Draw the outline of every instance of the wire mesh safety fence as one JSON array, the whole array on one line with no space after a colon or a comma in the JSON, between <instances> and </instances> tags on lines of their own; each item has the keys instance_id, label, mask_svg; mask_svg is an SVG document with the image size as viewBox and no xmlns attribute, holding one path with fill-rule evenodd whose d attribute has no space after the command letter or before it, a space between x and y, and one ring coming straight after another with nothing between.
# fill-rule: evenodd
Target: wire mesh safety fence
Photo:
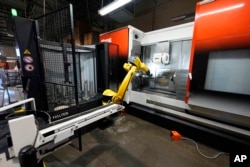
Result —
<instances>
[{"instance_id":1,"label":"wire mesh safety fence","mask_svg":"<svg viewBox=\"0 0 250 167\"><path fill-rule=\"evenodd\" d=\"M53 111L56 110L60 110L68 107L77 105L78 103L76 77L76 65L75 50L73 32L73 27L72 6L70 5L57 10L42 16L35 19L36 21L37 33L39 44L40 51L44 68L45 76L44 80L47 90L47 96L49 104L49 109Z\"/></svg>"}]
</instances>

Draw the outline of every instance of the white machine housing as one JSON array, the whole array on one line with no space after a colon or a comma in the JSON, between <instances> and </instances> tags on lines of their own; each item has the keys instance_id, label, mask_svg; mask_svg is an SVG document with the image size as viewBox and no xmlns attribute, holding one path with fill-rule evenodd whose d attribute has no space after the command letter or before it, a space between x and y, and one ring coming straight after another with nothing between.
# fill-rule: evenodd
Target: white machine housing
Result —
<instances>
[{"instance_id":1,"label":"white machine housing","mask_svg":"<svg viewBox=\"0 0 250 167\"><path fill-rule=\"evenodd\" d=\"M250 138L250 132L244 128L223 123L204 117L196 116L185 111L192 111L194 108L185 102L184 99L182 100L175 99L170 97L152 93L150 92L136 91L132 89L132 82L129 86L125 96L124 101L129 104L134 103L147 107L156 111L159 110L171 116L179 118L183 118L188 121L204 126L219 130L231 134L243 137L244 138ZM137 29L130 26L129 43L129 56L134 55L136 50L142 47L167 41L173 42L174 41L188 40L192 40L194 26L194 22L184 24L175 26L153 31L149 32L143 32ZM171 63L171 56L170 54L166 64ZM244 119L249 120L250 114L249 112L248 116L245 116ZM188 74L190 78L191 80L192 74ZM160 58L159 57L158 53L156 53L156 57ZM161 60L157 60L158 63L161 63ZM209 110L205 111L206 112L210 112ZM190 55L192 53L187 53ZM148 63L144 62L146 65ZM189 63L187 68L189 68ZM190 49L191 51L191 44ZM140 38L134 38L139 37Z\"/></svg>"}]
</instances>

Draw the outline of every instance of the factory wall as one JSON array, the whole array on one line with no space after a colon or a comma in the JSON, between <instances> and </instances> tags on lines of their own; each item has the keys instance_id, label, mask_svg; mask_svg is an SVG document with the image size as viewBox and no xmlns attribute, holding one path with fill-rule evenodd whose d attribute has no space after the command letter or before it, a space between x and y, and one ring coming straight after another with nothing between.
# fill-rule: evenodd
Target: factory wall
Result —
<instances>
[{"instance_id":1,"label":"factory wall","mask_svg":"<svg viewBox=\"0 0 250 167\"><path fill-rule=\"evenodd\" d=\"M150 0L143 0L145 1L144 6L135 6L135 13L136 17L132 20L127 22L117 24L115 28L119 28L127 25L131 25L141 30L146 32L163 28L176 25L181 24L195 20L193 19L187 19L182 21L174 22L171 21L171 17L174 17L191 13L195 12L196 3L202 0L158 0L154 1ZM140 14L140 9L147 8L149 7L147 6L151 6L153 7L149 9L147 13L144 13Z\"/></svg>"},{"instance_id":2,"label":"factory wall","mask_svg":"<svg viewBox=\"0 0 250 167\"><path fill-rule=\"evenodd\" d=\"M3 56L7 57L8 66L10 66L7 68L13 69L15 67L16 63L15 56L16 58L16 52L14 44L10 45L12 44L5 45L7 44L2 45L4 44L0 44L0 56Z\"/></svg>"}]
</instances>

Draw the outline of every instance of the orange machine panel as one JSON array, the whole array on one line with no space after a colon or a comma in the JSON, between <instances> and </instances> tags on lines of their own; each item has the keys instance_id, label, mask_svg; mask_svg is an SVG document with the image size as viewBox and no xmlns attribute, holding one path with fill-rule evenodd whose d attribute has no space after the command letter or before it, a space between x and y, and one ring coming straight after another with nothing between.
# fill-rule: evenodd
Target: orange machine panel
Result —
<instances>
[{"instance_id":1,"label":"orange machine panel","mask_svg":"<svg viewBox=\"0 0 250 167\"><path fill-rule=\"evenodd\" d=\"M114 44L118 46L118 55L116 49L112 49L112 47L109 47L108 55L109 59L109 62L114 62L111 64L116 64L116 67L112 67L113 69L111 73L112 75L116 75L118 77L114 80L117 80L118 82L122 81L122 80L126 74L126 72L123 68L123 65L126 61L127 63L128 55L129 37L129 29L128 27L124 27L110 32L105 33L100 35L100 42L106 42Z\"/></svg>"},{"instance_id":2,"label":"orange machine panel","mask_svg":"<svg viewBox=\"0 0 250 167\"><path fill-rule=\"evenodd\" d=\"M190 60L189 71L190 75L187 82L185 103L187 103L191 90L202 89L206 75L206 69L208 58L209 52L213 51L222 50L230 50L235 49L250 48L250 0L211 0L210 2L206 1L209 3L198 2L196 6L196 13L194 25L194 30L192 42L192 46Z\"/></svg>"},{"instance_id":3,"label":"orange machine panel","mask_svg":"<svg viewBox=\"0 0 250 167\"><path fill-rule=\"evenodd\" d=\"M202 52L210 50L219 50L243 48L250 47L250 0L216 0L206 4L197 3L196 13L194 34L195 46L195 52Z\"/></svg>"},{"instance_id":4,"label":"orange machine panel","mask_svg":"<svg viewBox=\"0 0 250 167\"><path fill-rule=\"evenodd\" d=\"M126 28L123 28L116 30L103 34L100 35L100 42L107 42L112 43L118 45L119 51L119 57L128 59L127 58L128 56L128 45L129 31L128 27L124 27Z\"/></svg>"}]
</instances>

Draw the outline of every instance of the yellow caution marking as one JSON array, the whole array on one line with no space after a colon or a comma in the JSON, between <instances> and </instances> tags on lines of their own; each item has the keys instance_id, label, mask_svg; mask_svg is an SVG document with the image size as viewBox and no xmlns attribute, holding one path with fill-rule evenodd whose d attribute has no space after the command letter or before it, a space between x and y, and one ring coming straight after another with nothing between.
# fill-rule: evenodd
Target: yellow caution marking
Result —
<instances>
[{"instance_id":1,"label":"yellow caution marking","mask_svg":"<svg viewBox=\"0 0 250 167\"><path fill-rule=\"evenodd\" d=\"M25 112L25 110L23 109L19 109L14 111L16 112L14 113L18 113Z\"/></svg>"},{"instance_id":2,"label":"yellow caution marking","mask_svg":"<svg viewBox=\"0 0 250 167\"><path fill-rule=\"evenodd\" d=\"M29 50L27 48L24 52L25 55L30 55L31 54Z\"/></svg>"}]
</instances>

